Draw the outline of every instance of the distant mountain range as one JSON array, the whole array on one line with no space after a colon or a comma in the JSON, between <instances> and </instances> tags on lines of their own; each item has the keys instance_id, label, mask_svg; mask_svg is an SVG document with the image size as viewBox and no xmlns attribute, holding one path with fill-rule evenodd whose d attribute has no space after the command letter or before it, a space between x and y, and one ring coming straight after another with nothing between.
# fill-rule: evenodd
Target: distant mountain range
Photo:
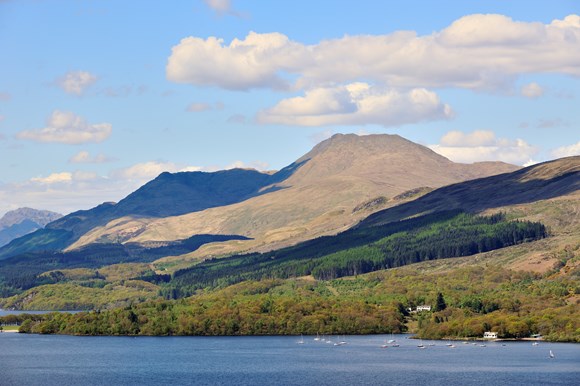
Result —
<instances>
[{"instance_id":1,"label":"distant mountain range","mask_svg":"<svg viewBox=\"0 0 580 386\"><path fill-rule=\"evenodd\" d=\"M73 250L97 243L148 244L184 240L196 235L235 235L249 239L242 242L238 240L209 245L198 253L220 254L249 250L273 249L322 235L335 233L348 228L375 211L399 204L435 188L458 182L516 170L520 167L499 162L464 164L455 163L425 147L395 135L375 135L363 136L338 134L314 147L311 151L287 167L275 173L264 173L253 170L236 169L209 173L202 172L164 173L117 203L106 203L89 210L75 212L50 223L47 227L0 249L0 259L27 252L42 250Z\"/></svg>"},{"instance_id":2,"label":"distant mountain range","mask_svg":"<svg viewBox=\"0 0 580 386\"><path fill-rule=\"evenodd\" d=\"M14 239L18 238L42 228L49 223L62 217L62 214L57 213L45 210L40 210L29 208L21 208L7 212L0 220L0 247L7 244Z\"/></svg>"}]
</instances>

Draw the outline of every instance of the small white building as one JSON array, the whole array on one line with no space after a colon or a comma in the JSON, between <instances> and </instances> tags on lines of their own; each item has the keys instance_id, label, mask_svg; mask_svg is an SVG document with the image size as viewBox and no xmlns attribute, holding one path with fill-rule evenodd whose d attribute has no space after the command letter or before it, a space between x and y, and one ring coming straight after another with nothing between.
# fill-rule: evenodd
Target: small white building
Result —
<instances>
[{"instance_id":1,"label":"small white building","mask_svg":"<svg viewBox=\"0 0 580 386\"><path fill-rule=\"evenodd\" d=\"M498 333L496 332L491 332L487 331L489 332L484 332L483 338L486 339L497 339L498 337Z\"/></svg>"},{"instance_id":2,"label":"small white building","mask_svg":"<svg viewBox=\"0 0 580 386\"><path fill-rule=\"evenodd\" d=\"M417 306L416 312L417 310L417 312L426 311L431 311L431 306L429 305L420 305L422 306Z\"/></svg>"}]
</instances>

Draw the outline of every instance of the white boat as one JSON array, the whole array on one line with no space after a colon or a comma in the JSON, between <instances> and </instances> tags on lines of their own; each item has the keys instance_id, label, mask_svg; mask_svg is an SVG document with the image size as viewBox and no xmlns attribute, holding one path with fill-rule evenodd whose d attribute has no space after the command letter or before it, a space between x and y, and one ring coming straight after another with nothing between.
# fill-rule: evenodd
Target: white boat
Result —
<instances>
[{"instance_id":1,"label":"white boat","mask_svg":"<svg viewBox=\"0 0 580 386\"><path fill-rule=\"evenodd\" d=\"M549 352L549 358L555 358L555 355L552 351L551 349Z\"/></svg>"},{"instance_id":2,"label":"white boat","mask_svg":"<svg viewBox=\"0 0 580 386\"><path fill-rule=\"evenodd\" d=\"M303 334L302 336L301 334L301 338L298 342L297 340L297 344L304 344Z\"/></svg>"},{"instance_id":3,"label":"white boat","mask_svg":"<svg viewBox=\"0 0 580 386\"><path fill-rule=\"evenodd\" d=\"M341 346L346 344L347 342L343 340L340 340L340 337L338 337L338 340L335 344L334 342L334 346Z\"/></svg>"},{"instance_id":4,"label":"white boat","mask_svg":"<svg viewBox=\"0 0 580 386\"><path fill-rule=\"evenodd\" d=\"M532 346L537 346L540 344L538 342L534 342L533 341Z\"/></svg>"},{"instance_id":5,"label":"white boat","mask_svg":"<svg viewBox=\"0 0 580 386\"><path fill-rule=\"evenodd\" d=\"M315 336L314 341L320 341L321 339L318 333L317 332L316 338Z\"/></svg>"}]
</instances>

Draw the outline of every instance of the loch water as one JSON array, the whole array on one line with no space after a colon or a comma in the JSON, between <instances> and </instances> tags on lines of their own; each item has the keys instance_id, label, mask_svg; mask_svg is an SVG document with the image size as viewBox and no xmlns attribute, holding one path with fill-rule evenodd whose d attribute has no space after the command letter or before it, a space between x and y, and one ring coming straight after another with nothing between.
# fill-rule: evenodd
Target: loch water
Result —
<instances>
[{"instance_id":1,"label":"loch water","mask_svg":"<svg viewBox=\"0 0 580 386\"><path fill-rule=\"evenodd\" d=\"M535 346L530 342L486 342L484 346L482 342L453 342L454 348L441 341L422 341L426 349L417 348L419 342L405 335L385 336L377 335L340 337L347 344L335 345L339 337L330 337L331 343L314 340L313 336L225 337L86 337L47 335L29 335L14 333L0 333L0 386L21 385L33 386L70 385L359 385L580 385L580 345L574 344L541 342ZM387 339L395 338L400 347L381 347ZM556 358L548 357L551 349Z\"/></svg>"}]
</instances>

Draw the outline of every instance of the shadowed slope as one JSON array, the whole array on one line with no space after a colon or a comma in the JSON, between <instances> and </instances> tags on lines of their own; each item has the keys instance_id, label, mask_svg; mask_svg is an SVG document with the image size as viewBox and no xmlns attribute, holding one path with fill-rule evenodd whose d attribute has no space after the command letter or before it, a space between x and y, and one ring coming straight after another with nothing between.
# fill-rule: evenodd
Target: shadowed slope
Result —
<instances>
[{"instance_id":1,"label":"shadowed slope","mask_svg":"<svg viewBox=\"0 0 580 386\"><path fill-rule=\"evenodd\" d=\"M370 226L379 225L421 214L430 213L442 210L461 209L472 212L481 212L487 209L538 201L566 195L580 190L580 156L564 158L528 167L509 174L499 175L447 186L425 195L414 201L375 213L363 221L359 226Z\"/></svg>"}]
</instances>

